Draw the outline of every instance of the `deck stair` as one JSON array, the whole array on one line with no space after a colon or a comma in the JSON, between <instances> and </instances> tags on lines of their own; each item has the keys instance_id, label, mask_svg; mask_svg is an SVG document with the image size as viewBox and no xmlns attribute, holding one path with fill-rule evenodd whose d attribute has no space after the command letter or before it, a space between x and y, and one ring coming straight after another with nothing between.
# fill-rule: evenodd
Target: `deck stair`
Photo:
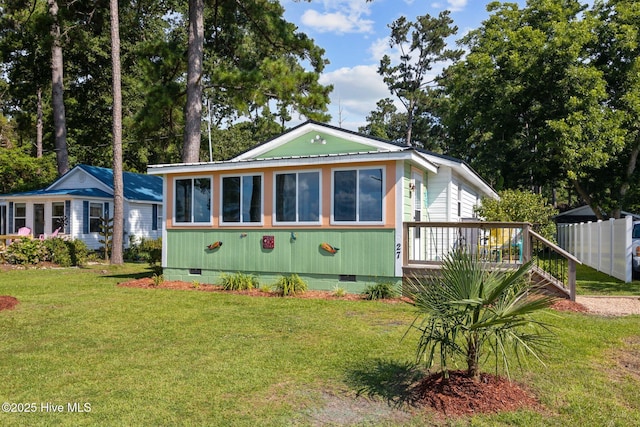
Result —
<instances>
[{"instance_id":1,"label":"deck stair","mask_svg":"<svg viewBox=\"0 0 640 427\"><path fill-rule=\"evenodd\" d=\"M447 223L443 222L404 222L403 277L430 276L438 274L445 256L451 251L463 249L485 261L488 267L495 270L515 270L528 261L533 259L533 266L530 272L531 279L534 284L543 288L547 293L563 298L575 300L576 290L576 265L581 262L572 255L534 231L530 223L472 221Z\"/></svg>"}]
</instances>

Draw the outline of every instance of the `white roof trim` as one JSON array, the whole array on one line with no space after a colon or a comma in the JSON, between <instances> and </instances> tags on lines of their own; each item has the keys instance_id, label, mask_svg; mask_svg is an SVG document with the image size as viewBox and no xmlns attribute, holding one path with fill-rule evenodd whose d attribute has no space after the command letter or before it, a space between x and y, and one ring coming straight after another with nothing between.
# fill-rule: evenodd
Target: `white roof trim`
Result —
<instances>
[{"instance_id":1,"label":"white roof trim","mask_svg":"<svg viewBox=\"0 0 640 427\"><path fill-rule=\"evenodd\" d=\"M372 147L380 151L402 151L404 148L380 141L361 135L354 134L330 127L326 127L320 124L314 123L307 123L303 125L277 137L270 141L254 148L230 160L231 161L238 161L251 159L259 156L291 141L309 132L319 132L353 142L358 143Z\"/></svg>"},{"instance_id":2,"label":"white roof trim","mask_svg":"<svg viewBox=\"0 0 640 427\"><path fill-rule=\"evenodd\" d=\"M438 169L436 165L412 151L373 151L366 153L354 153L321 155L297 156L282 158L260 159L232 160L221 162L215 162L179 164L149 165L147 172L151 175L162 175L172 173L193 173L234 170L239 168L248 169L255 169L274 168L286 166L301 166L331 164L340 164L371 161L408 160L413 161L427 170L437 174Z\"/></svg>"},{"instance_id":3,"label":"white roof trim","mask_svg":"<svg viewBox=\"0 0 640 427\"><path fill-rule=\"evenodd\" d=\"M499 199L499 196L492 187L485 182L476 172L463 162L450 159L426 153L421 153L427 160L438 165L443 165L451 168L457 172L475 186L487 196L495 199Z\"/></svg>"},{"instance_id":4,"label":"white roof trim","mask_svg":"<svg viewBox=\"0 0 640 427\"><path fill-rule=\"evenodd\" d=\"M72 189L76 189L76 187L69 187L64 185L64 182L71 178L71 177L79 174L83 174L87 177L87 181L89 180L91 181L91 185L84 186L83 188L97 188L109 193L113 193L113 189L85 170L78 166L76 166L67 173L55 181L46 188L47 191L54 190Z\"/></svg>"}]
</instances>

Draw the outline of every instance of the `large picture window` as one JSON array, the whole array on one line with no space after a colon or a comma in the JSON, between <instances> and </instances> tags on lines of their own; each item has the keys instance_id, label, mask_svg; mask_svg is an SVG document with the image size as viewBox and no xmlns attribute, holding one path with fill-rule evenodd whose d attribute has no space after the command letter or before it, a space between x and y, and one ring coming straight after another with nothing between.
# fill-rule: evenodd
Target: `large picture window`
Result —
<instances>
[{"instance_id":1,"label":"large picture window","mask_svg":"<svg viewBox=\"0 0 640 427\"><path fill-rule=\"evenodd\" d=\"M174 200L175 212L175 223L181 224L190 223L211 223L211 217L212 185L211 178L205 177L195 178L175 179L175 196Z\"/></svg>"},{"instance_id":2,"label":"large picture window","mask_svg":"<svg viewBox=\"0 0 640 427\"><path fill-rule=\"evenodd\" d=\"M320 172L299 172L297 173L290 173L276 174L275 179L275 222L304 222L315 223L319 222L320 216Z\"/></svg>"},{"instance_id":3,"label":"large picture window","mask_svg":"<svg viewBox=\"0 0 640 427\"><path fill-rule=\"evenodd\" d=\"M254 223L258 224L262 222L262 175L245 175L241 176L230 176L222 178L222 223L232 223L247 224Z\"/></svg>"},{"instance_id":4,"label":"large picture window","mask_svg":"<svg viewBox=\"0 0 640 427\"><path fill-rule=\"evenodd\" d=\"M380 167L370 169L342 170L334 170L333 181L333 222L362 222L379 223L383 221L383 171Z\"/></svg>"}]
</instances>

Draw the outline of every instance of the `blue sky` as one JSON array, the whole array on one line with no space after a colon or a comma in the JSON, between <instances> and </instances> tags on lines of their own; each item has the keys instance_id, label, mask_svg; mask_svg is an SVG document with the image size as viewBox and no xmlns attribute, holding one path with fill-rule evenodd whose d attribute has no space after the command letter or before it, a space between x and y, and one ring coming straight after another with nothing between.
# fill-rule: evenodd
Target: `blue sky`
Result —
<instances>
[{"instance_id":1,"label":"blue sky","mask_svg":"<svg viewBox=\"0 0 640 427\"><path fill-rule=\"evenodd\" d=\"M489 0L374 0L368 3L364 0L314 0L310 2L302 1L282 0L286 20L295 24L325 50L325 57L330 61L321 78L321 83L334 85L329 112L332 116L331 124L355 131L365 123L365 118L376 106L377 100L391 96L377 71L380 60L385 53L394 58L394 53L388 45L389 24L402 15L413 21L416 16L428 14L435 17L443 10L451 10L451 16L458 28L458 38L470 30L479 27L488 16L486 9ZM512 1L524 6L525 0Z\"/></svg>"}]
</instances>

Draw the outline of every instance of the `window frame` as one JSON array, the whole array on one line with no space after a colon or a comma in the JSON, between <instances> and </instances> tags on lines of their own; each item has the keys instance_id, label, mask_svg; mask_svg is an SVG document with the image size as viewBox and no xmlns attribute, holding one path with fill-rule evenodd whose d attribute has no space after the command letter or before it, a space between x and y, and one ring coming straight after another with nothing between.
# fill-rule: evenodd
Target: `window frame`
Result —
<instances>
[{"instance_id":1,"label":"window frame","mask_svg":"<svg viewBox=\"0 0 640 427\"><path fill-rule=\"evenodd\" d=\"M27 202L15 202L13 206L13 223L12 225L15 233L17 233L20 228L26 227L27 209ZM19 217L17 214L19 205L24 211L24 215ZM18 220L20 220L24 223L18 227L17 222Z\"/></svg>"},{"instance_id":2,"label":"window frame","mask_svg":"<svg viewBox=\"0 0 640 427\"><path fill-rule=\"evenodd\" d=\"M273 224L279 226L290 226L295 225L299 226L306 225L322 225L322 201L323 197L322 186L322 169L300 169L302 170L278 171L273 173ZM299 174L309 174L315 172L318 176L318 219L315 221L301 221L299 218ZM295 196L296 202L295 211L296 221L277 221L277 175L290 175L292 174L296 175L296 185Z\"/></svg>"},{"instance_id":3,"label":"window frame","mask_svg":"<svg viewBox=\"0 0 640 427\"><path fill-rule=\"evenodd\" d=\"M101 232L100 228L102 221L100 218L104 216L104 203L98 202L89 201L88 212L88 217L89 223L88 227L89 234L94 233L99 233ZM100 215L98 216L92 215L92 207L98 206L100 210ZM98 229L93 228L94 223Z\"/></svg>"},{"instance_id":4,"label":"window frame","mask_svg":"<svg viewBox=\"0 0 640 427\"><path fill-rule=\"evenodd\" d=\"M333 225L384 225L386 221L386 167L381 165L382 166L369 166L347 167L335 168L331 169L331 201L330 224ZM360 196L359 181L361 171L375 169L381 170L381 220L371 221L363 221L359 220L360 210ZM356 198L355 207L356 219L347 221L335 220L335 173L340 171L356 171L356 187L355 192Z\"/></svg>"},{"instance_id":5,"label":"window frame","mask_svg":"<svg viewBox=\"0 0 640 427\"><path fill-rule=\"evenodd\" d=\"M59 228L58 233L65 233L65 201L60 201L58 202L51 202L51 213L50 217L51 221L51 233L55 232L55 230ZM55 210L56 206L60 206L61 204L62 210L62 215L55 215Z\"/></svg>"},{"instance_id":6,"label":"window frame","mask_svg":"<svg viewBox=\"0 0 640 427\"><path fill-rule=\"evenodd\" d=\"M214 189L214 178L210 175L202 175L192 176L177 176L173 178L172 214L172 226L196 226L213 225L213 211ZM209 214L208 221L195 221L195 198L193 197L195 186L195 181L200 179L208 179L210 183L209 189L210 193L209 198ZM177 204L176 200L177 194L177 181L185 181L190 179L191 183L191 196L190 217L189 221L177 221ZM162 206L158 205L158 215L161 215ZM161 227L160 222L158 226L159 230Z\"/></svg>"},{"instance_id":7,"label":"window frame","mask_svg":"<svg viewBox=\"0 0 640 427\"><path fill-rule=\"evenodd\" d=\"M264 172L256 173L246 172L248 173L232 174L228 174L220 175L219 182L220 191L219 192L219 225L229 227L237 226L248 227L258 227L264 225L265 211L264 207L265 199L265 194L264 190L265 186ZM260 179L260 221L255 222L247 221L243 221L242 215L243 209L243 181L244 177L254 177L259 175ZM224 221L224 182L225 178L240 178L240 205L239 210L240 214L239 221Z\"/></svg>"}]
</instances>

